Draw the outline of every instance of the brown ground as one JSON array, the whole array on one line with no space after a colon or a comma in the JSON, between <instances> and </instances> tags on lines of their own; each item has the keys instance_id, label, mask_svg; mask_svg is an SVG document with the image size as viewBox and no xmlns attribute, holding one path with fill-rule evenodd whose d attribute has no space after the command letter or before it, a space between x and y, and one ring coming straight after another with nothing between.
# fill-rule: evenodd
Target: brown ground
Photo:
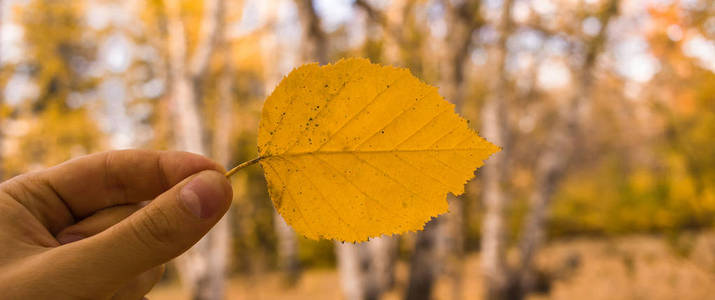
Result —
<instances>
[{"instance_id":1,"label":"brown ground","mask_svg":"<svg viewBox=\"0 0 715 300\"><path fill-rule=\"evenodd\" d=\"M635 236L612 239L577 239L552 243L539 257L539 264L554 277L549 294L536 295L531 299L649 299L715 299L715 232L681 239L676 248L661 238L646 236ZM296 287L287 290L281 283L280 276L274 273L253 277L236 277L231 279L228 292L228 299L296 299L325 300L340 299L339 281L335 270L313 270L306 272ZM464 299L480 299L482 294L481 279L479 272L479 255L475 254L468 257L464 266L465 283L463 287ZM157 286L148 297L152 300L187 299L177 283ZM385 299L399 299L406 284L407 266L400 263L397 272L397 287L386 295ZM439 281L436 292L436 299L450 299L451 283L444 277Z\"/></svg>"}]
</instances>

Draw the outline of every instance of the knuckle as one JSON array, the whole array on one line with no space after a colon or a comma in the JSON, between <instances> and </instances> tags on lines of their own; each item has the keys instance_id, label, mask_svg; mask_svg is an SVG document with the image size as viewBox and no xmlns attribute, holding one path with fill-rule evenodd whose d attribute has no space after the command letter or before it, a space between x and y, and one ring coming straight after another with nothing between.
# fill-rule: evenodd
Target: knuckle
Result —
<instances>
[{"instance_id":1,"label":"knuckle","mask_svg":"<svg viewBox=\"0 0 715 300\"><path fill-rule=\"evenodd\" d=\"M171 224L172 224L170 216L161 207L147 207L147 209L141 210L138 213L140 214L138 220L135 224L134 228L139 241L149 247L160 247L171 244L174 239L174 237Z\"/></svg>"}]
</instances>

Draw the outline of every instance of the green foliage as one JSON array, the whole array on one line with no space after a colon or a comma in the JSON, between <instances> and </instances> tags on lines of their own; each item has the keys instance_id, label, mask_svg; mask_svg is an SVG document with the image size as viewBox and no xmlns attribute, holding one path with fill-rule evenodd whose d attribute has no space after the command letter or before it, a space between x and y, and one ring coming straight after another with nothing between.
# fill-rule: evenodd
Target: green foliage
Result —
<instances>
[{"instance_id":1,"label":"green foliage","mask_svg":"<svg viewBox=\"0 0 715 300\"><path fill-rule=\"evenodd\" d=\"M658 165L634 165L618 155L612 155L595 168L583 170L569 177L556 197L550 231L554 235L564 235L588 232L600 234L611 234L631 232L679 232L686 229L696 229L715 225L715 133L715 108L713 100L715 96L715 77L710 73L703 77L698 86L693 109L671 115L669 139L654 150L658 161Z\"/></svg>"}]
</instances>

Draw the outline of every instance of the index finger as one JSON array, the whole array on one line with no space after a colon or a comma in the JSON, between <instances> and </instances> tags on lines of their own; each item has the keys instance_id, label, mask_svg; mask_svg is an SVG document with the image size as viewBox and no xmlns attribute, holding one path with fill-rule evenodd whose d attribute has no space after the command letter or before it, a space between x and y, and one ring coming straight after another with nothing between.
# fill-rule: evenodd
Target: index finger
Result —
<instances>
[{"instance_id":1,"label":"index finger","mask_svg":"<svg viewBox=\"0 0 715 300\"><path fill-rule=\"evenodd\" d=\"M130 150L104 152L74 159L41 172L40 176L45 178L47 182L69 209L75 218L83 218L101 209L113 206L134 203L152 199L190 175L205 170L213 169L223 173L223 168L206 157L186 152L172 151Z\"/></svg>"}]
</instances>

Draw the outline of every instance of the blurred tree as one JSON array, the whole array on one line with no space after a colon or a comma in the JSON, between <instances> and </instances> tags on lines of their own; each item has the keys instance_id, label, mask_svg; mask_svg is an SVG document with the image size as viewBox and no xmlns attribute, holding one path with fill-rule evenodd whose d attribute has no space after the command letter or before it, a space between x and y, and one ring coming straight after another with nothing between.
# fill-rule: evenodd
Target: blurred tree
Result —
<instances>
[{"instance_id":1,"label":"blurred tree","mask_svg":"<svg viewBox=\"0 0 715 300\"><path fill-rule=\"evenodd\" d=\"M295 233L274 208L273 215L273 223L277 241L278 266L283 272L287 284L292 286L297 282L301 274L299 257L298 240ZM311 3L298 1L294 2L298 7L300 21L303 28L303 37L308 38L313 38L312 42L303 41L300 46L301 52L301 60L308 61L325 55L325 49L309 48L310 47L323 47L325 42L325 38L319 23L313 24L317 19ZM278 72L280 59L278 53L272 53L269 67L271 71L267 74L266 95L270 95L273 89L278 83L282 75ZM267 25L273 27L277 22L277 1L270 1L269 14L267 17ZM270 34L266 38L272 40L266 41L272 45L271 50L276 52L279 44L278 37L274 34ZM310 11L303 10L312 10L312 16Z\"/></svg>"},{"instance_id":2,"label":"blurred tree","mask_svg":"<svg viewBox=\"0 0 715 300\"><path fill-rule=\"evenodd\" d=\"M184 18L188 2L170 0L165 2L167 34L167 51L169 70L169 83L175 142L178 149L205 155L210 154L205 131L207 127L202 120L201 105L203 97L201 89L207 74L211 57L223 37L225 3L221 0L203 0L202 15L200 22L200 28L191 56L187 48L189 46ZM225 298L225 279L230 233L228 217L226 216L203 238L193 247L176 260L182 278L190 292L192 299L216 300ZM228 159L224 149L214 149L224 159ZM217 146L227 147L228 143L218 138ZM222 104L226 106L230 99L221 99Z\"/></svg>"},{"instance_id":3,"label":"blurred tree","mask_svg":"<svg viewBox=\"0 0 715 300\"><path fill-rule=\"evenodd\" d=\"M369 264L369 255L367 255L367 247L363 244L347 244L335 241L336 256L340 274L343 293L347 300L377 299L379 295L374 286L368 286L367 276L367 267ZM302 37L300 45L301 52L301 59L305 62L315 61L322 65L328 63L328 45L326 35L321 25L321 20L317 14L313 0L294 0L301 25L302 31Z\"/></svg>"},{"instance_id":4,"label":"blurred tree","mask_svg":"<svg viewBox=\"0 0 715 300\"><path fill-rule=\"evenodd\" d=\"M509 179L507 177L508 160L510 156L510 126L508 121L510 96L508 89L508 80L506 71L507 51L507 41L513 30L512 12L513 0L504 0L501 5L501 15L498 30L498 40L496 45L494 62L496 70L489 96L482 110L482 133L484 137L493 143L502 147L502 151L490 157L489 162L483 168L483 185L482 196L486 211L483 222L481 247L482 253L482 262L481 266L484 279L485 300L510 299L515 296L510 294L514 290L506 263L507 239L507 231L505 222L506 214L506 209L510 201L504 187Z\"/></svg>"},{"instance_id":5,"label":"blurred tree","mask_svg":"<svg viewBox=\"0 0 715 300\"><path fill-rule=\"evenodd\" d=\"M375 55L374 60L394 65L407 67L415 74L420 74L423 56L422 50L424 39L424 29L417 24L414 11L419 1L409 0L392 1L384 10L376 9L369 1L357 0L353 5L364 11L367 17L366 24L369 35L373 35L374 30L379 28L381 48L373 52ZM369 267L369 277L362 280L368 280L367 286L372 286L377 290L373 293L380 295L394 287L395 279L395 267L399 237L393 236L381 236L368 242L366 248L357 248L355 255L364 260ZM367 36L368 42L376 39L374 36ZM371 49L367 48L366 54L370 56Z\"/></svg>"},{"instance_id":6,"label":"blurred tree","mask_svg":"<svg viewBox=\"0 0 715 300\"><path fill-rule=\"evenodd\" d=\"M578 149L579 141L578 133L580 122L585 114L585 108L592 96L592 90L596 80L594 75L597 61L607 41L607 30L611 20L618 15L620 1L610 0L604 6L598 14L597 18L601 25L599 30L594 37L586 40L585 45L585 53L575 83L577 91L567 104L560 105L557 115L558 119L546 138L545 148L537 160L533 177L535 178L534 188L529 199L530 207L526 217L520 244L521 268L518 280L521 295L525 295L534 290L536 283L536 278L533 261L536 253L545 242L545 224L550 204L555 190L565 174L574 152Z\"/></svg>"},{"instance_id":7,"label":"blurred tree","mask_svg":"<svg viewBox=\"0 0 715 300\"><path fill-rule=\"evenodd\" d=\"M415 249L411 259L409 284L406 295L406 299L430 299L437 276L444 271L450 276L452 283L451 295L453 299L462 299L462 265L464 242L463 198L448 195L449 213L431 221L426 227L424 231L418 233ZM440 93L449 101L455 104L457 113L461 113L466 86L465 81L465 67L469 65L470 54L473 48L474 33L478 31L484 22L480 14L481 2L477 0L453 1L446 0L441 2L444 9L444 18L447 24L447 33L444 39L440 78Z\"/></svg>"},{"instance_id":8,"label":"blurred tree","mask_svg":"<svg viewBox=\"0 0 715 300\"><path fill-rule=\"evenodd\" d=\"M392 268L396 249L391 237L380 237L367 242L358 244L335 242L336 253L343 291L346 298L350 300L373 299L378 299L393 279ZM329 47L326 34L322 28L320 19L316 12L313 0L295 0L302 29L301 53L304 61L316 61L322 65L328 63L328 52Z\"/></svg>"}]
</instances>

